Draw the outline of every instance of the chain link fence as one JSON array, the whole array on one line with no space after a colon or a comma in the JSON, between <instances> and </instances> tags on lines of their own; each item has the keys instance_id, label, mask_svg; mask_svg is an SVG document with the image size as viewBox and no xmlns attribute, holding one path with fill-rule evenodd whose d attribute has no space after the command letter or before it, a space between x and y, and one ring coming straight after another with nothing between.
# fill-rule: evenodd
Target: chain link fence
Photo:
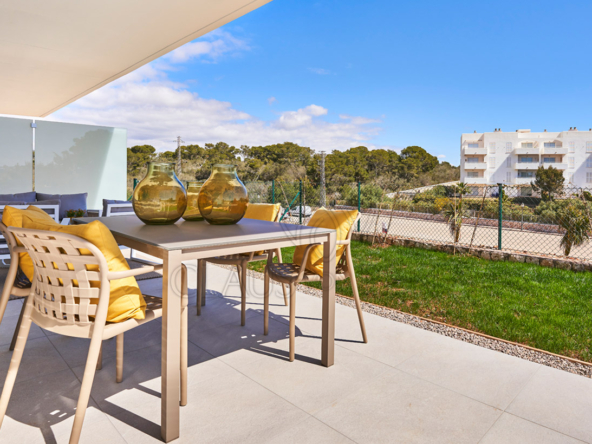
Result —
<instances>
[{"instance_id":1,"label":"chain link fence","mask_svg":"<svg viewBox=\"0 0 592 444\"><path fill-rule=\"evenodd\" d=\"M269 182L246 182L251 202L282 203L282 223L306 224L316 209L322 206L333 209L359 209L362 216L355 231L376 235L378 240L387 236L439 243L455 243L463 246L482 247L524 253L592 260L592 244L587 240L592 233L590 222L592 206L592 189L567 187L557 191L543 192L544 198L527 185L497 185L485 186L457 185L425 187L417 190L390 190L373 183L352 183L339 186L328 184L324 187L308 181L296 182L273 181Z\"/></svg>"}]
</instances>

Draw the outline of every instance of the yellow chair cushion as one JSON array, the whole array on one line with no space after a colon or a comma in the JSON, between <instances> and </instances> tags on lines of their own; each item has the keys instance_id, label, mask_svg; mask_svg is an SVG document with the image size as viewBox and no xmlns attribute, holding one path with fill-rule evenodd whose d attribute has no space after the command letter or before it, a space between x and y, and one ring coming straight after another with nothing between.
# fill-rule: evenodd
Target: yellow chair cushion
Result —
<instances>
[{"instance_id":1,"label":"yellow chair cushion","mask_svg":"<svg viewBox=\"0 0 592 444\"><path fill-rule=\"evenodd\" d=\"M249 203L244 217L248 219L253 219L272 222L276 220L278 213L280 210L280 204ZM264 254L264 251L258 251L254 253L255 256ZM245 253L242 255L249 255L249 253Z\"/></svg>"},{"instance_id":2,"label":"yellow chair cushion","mask_svg":"<svg viewBox=\"0 0 592 444\"><path fill-rule=\"evenodd\" d=\"M8 227L23 228L23 218L26 217L32 219L44 221L49 224L53 224L58 225L53 218L40 208L33 206L29 206L26 210L14 208L15 207L6 206L2 216L2 223ZM19 266L30 281L33 279L34 269L33 263L28 253L19 253ZM22 246L22 244L17 238L17 244Z\"/></svg>"},{"instance_id":3,"label":"yellow chair cushion","mask_svg":"<svg viewBox=\"0 0 592 444\"><path fill-rule=\"evenodd\" d=\"M350 229L358 214L358 210L328 210L324 208L319 208L313 215L307 225L312 227L336 229L336 240L341 241L346 240ZM309 252L307 262L305 266L307 270L323 277L323 245L313 246ZM302 264L304 253L306 245L296 247L293 260L293 264ZM336 259L338 263L346 248L346 245L338 245L336 249L337 254Z\"/></svg>"},{"instance_id":4,"label":"yellow chair cushion","mask_svg":"<svg viewBox=\"0 0 592 444\"><path fill-rule=\"evenodd\" d=\"M105 257L109 270L113 272L130 270L129 265L123 256L119 247L113 236L107 227L99 221L94 221L88 224L80 225L62 225L25 217L23 217L23 227L27 228L72 234L88 241L95 245ZM145 319L146 304L136 280L133 276L127 278L110 281L110 297L107 318L107 322L120 322L130 319ZM97 270L97 265L88 265L88 270ZM88 251L81 251L82 255L91 253Z\"/></svg>"}]
</instances>

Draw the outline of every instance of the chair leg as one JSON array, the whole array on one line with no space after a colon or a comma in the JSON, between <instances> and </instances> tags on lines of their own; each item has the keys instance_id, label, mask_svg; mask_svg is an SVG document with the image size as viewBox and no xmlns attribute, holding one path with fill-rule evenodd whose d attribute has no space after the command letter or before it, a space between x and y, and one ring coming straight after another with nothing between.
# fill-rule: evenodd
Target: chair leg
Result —
<instances>
[{"instance_id":1,"label":"chair leg","mask_svg":"<svg viewBox=\"0 0 592 444\"><path fill-rule=\"evenodd\" d=\"M246 289L247 279L247 262L243 261L240 266L236 266L240 270L239 274L239 278L241 293L241 326L245 326L246 314L246 295L247 287Z\"/></svg>"},{"instance_id":2,"label":"chair leg","mask_svg":"<svg viewBox=\"0 0 592 444\"><path fill-rule=\"evenodd\" d=\"M290 283L290 304L289 327L289 358L290 362L294 361L295 357L295 313L296 291L296 283Z\"/></svg>"},{"instance_id":3,"label":"chair leg","mask_svg":"<svg viewBox=\"0 0 592 444\"><path fill-rule=\"evenodd\" d=\"M26 298L23 303L17 323L10 346L9 345L9 350L12 351L14 350L17 339L19 332L20 327L26 307Z\"/></svg>"},{"instance_id":4,"label":"chair leg","mask_svg":"<svg viewBox=\"0 0 592 444\"><path fill-rule=\"evenodd\" d=\"M13 256L15 257L11 257L10 265L0 298L0 322L1 324L7 306L16 276L18 269L19 262L18 255Z\"/></svg>"},{"instance_id":5,"label":"chair leg","mask_svg":"<svg viewBox=\"0 0 592 444\"><path fill-rule=\"evenodd\" d=\"M282 287L284 299L285 306L288 306L288 301L286 289L286 285L282 283ZM277 249L278 262L281 263L283 262L281 251L281 249Z\"/></svg>"},{"instance_id":6,"label":"chair leg","mask_svg":"<svg viewBox=\"0 0 592 444\"><path fill-rule=\"evenodd\" d=\"M7 374L5 382L0 399L0 427L4 418L17 375L20 364L22 358L32 322L31 319L32 305L25 304L27 308L24 313L23 319L24 321L20 327L18 336Z\"/></svg>"},{"instance_id":7,"label":"chair leg","mask_svg":"<svg viewBox=\"0 0 592 444\"><path fill-rule=\"evenodd\" d=\"M101 347L99 352L99 356L97 362L96 370L101 370L102 368L102 355L103 345L101 342Z\"/></svg>"},{"instance_id":8,"label":"chair leg","mask_svg":"<svg viewBox=\"0 0 592 444\"><path fill-rule=\"evenodd\" d=\"M205 292L206 294L206 261L200 258L197 265L197 316L201 316L201 307L205 305L206 301Z\"/></svg>"},{"instance_id":9,"label":"chair leg","mask_svg":"<svg viewBox=\"0 0 592 444\"><path fill-rule=\"evenodd\" d=\"M354 269L352 264L351 253L348 249L347 256L347 262L349 271L352 290L354 297L359 320L361 330L364 344L368 342L367 337L363 315L363 311L361 306L361 302L359 296L357 282Z\"/></svg>"},{"instance_id":10,"label":"chair leg","mask_svg":"<svg viewBox=\"0 0 592 444\"><path fill-rule=\"evenodd\" d=\"M183 406L187 405L187 379L188 357L188 307L187 309L188 302L188 298L183 298L182 302L181 319L180 323L181 325L180 339L181 343L180 352L180 384L181 388L180 405Z\"/></svg>"},{"instance_id":11,"label":"chair leg","mask_svg":"<svg viewBox=\"0 0 592 444\"><path fill-rule=\"evenodd\" d=\"M124 349L124 333L122 333L116 336L116 382L121 383L123 379L123 371Z\"/></svg>"},{"instance_id":12,"label":"chair leg","mask_svg":"<svg viewBox=\"0 0 592 444\"><path fill-rule=\"evenodd\" d=\"M270 278L267 267L266 265L264 273L264 335L268 335L269 319L269 300Z\"/></svg>"},{"instance_id":13,"label":"chair leg","mask_svg":"<svg viewBox=\"0 0 592 444\"><path fill-rule=\"evenodd\" d=\"M102 341L102 328L100 328L95 330L90 344L88 356L85 368L81 387L75 414L74 422L69 442L71 444L75 444L79 442L83 423L87 407L95 374L95 370Z\"/></svg>"}]
</instances>

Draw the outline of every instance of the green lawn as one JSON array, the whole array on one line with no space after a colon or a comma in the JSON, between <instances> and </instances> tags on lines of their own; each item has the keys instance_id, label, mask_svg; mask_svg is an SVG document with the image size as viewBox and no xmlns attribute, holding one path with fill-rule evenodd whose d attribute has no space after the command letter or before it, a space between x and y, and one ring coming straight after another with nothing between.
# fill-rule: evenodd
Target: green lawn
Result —
<instances>
[{"instance_id":1,"label":"green lawn","mask_svg":"<svg viewBox=\"0 0 592 444\"><path fill-rule=\"evenodd\" d=\"M540 267L532 264L488 261L472 257L454 256L444 253L404 247L373 248L366 243L352 242L352 249L359 289L362 300L455 325L508 340L525 344L552 352L592 362L590 347L592 327L592 274ZM349 280L337 282L337 293L352 296ZM282 249L284 261L291 261L294 248ZM264 262L250 264L252 268L262 272ZM309 284L320 289L320 283Z\"/></svg>"}]
</instances>

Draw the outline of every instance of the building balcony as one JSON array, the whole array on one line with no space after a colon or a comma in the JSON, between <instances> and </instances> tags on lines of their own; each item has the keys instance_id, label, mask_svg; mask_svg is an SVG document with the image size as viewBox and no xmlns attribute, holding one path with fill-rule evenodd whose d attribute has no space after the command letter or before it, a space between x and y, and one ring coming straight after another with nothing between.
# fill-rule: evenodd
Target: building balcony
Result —
<instances>
[{"instance_id":1,"label":"building balcony","mask_svg":"<svg viewBox=\"0 0 592 444\"><path fill-rule=\"evenodd\" d=\"M514 164L513 169L516 170L529 170L529 171L533 170L537 170L541 165L537 162L519 162Z\"/></svg>"},{"instance_id":2,"label":"building balcony","mask_svg":"<svg viewBox=\"0 0 592 444\"><path fill-rule=\"evenodd\" d=\"M487 184L487 181L485 177L465 177L464 179L464 183L469 184Z\"/></svg>"},{"instance_id":3,"label":"building balcony","mask_svg":"<svg viewBox=\"0 0 592 444\"><path fill-rule=\"evenodd\" d=\"M540 166L547 168L551 166L554 168L561 170L565 170L568 168L568 164L564 163L541 163Z\"/></svg>"},{"instance_id":4,"label":"building balcony","mask_svg":"<svg viewBox=\"0 0 592 444\"><path fill-rule=\"evenodd\" d=\"M539 153L539 148L535 147L528 148L518 147L513 149L513 153L517 155L538 155Z\"/></svg>"},{"instance_id":5,"label":"building balcony","mask_svg":"<svg viewBox=\"0 0 592 444\"><path fill-rule=\"evenodd\" d=\"M560 155L564 155L568 153L568 152L567 148L561 147L545 147L541 149L541 154L550 155L555 154Z\"/></svg>"},{"instance_id":6,"label":"building balcony","mask_svg":"<svg viewBox=\"0 0 592 444\"><path fill-rule=\"evenodd\" d=\"M483 147L479 147L481 148L464 148L463 152L465 156L466 155L486 155L487 153L487 148Z\"/></svg>"},{"instance_id":7,"label":"building balcony","mask_svg":"<svg viewBox=\"0 0 592 444\"><path fill-rule=\"evenodd\" d=\"M535 180L535 177L516 177L514 178L513 179L513 183L516 184L520 185L523 184L529 184Z\"/></svg>"},{"instance_id":8,"label":"building balcony","mask_svg":"<svg viewBox=\"0 0 592 444\"><path fill-rule=\"evenodd\" d=\"M487 169L487 163L483 162L465 162L464 165L464 169L467 170L483 170Z\"/></svg>"}]
</instances>

